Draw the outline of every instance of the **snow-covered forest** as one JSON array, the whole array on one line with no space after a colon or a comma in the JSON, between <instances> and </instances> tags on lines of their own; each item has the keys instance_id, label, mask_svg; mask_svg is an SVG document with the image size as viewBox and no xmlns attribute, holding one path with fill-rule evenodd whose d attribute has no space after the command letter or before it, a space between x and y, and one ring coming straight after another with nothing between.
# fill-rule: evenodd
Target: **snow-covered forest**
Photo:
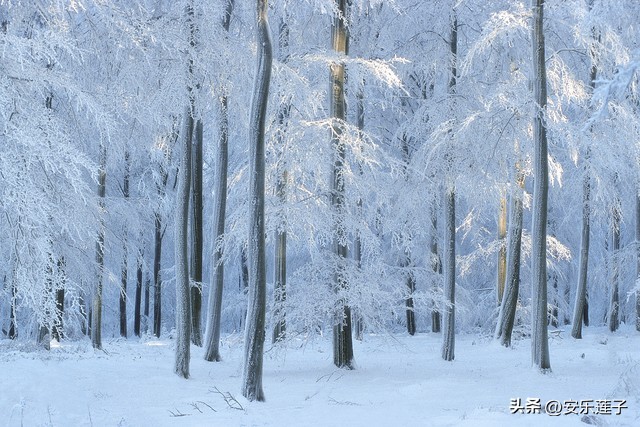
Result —
<instances>
[{"instance_id":1,"label":"snow-covered forest","mask_svg":"<svg viewBox=\"0 0 640 427\"><path fill-rule=\"evenodd\" d=\"M73 417L64 407L39 413L26 411L38 378L23 374L33 360L46 360L49 370L64 369L66 375L88 376L105 358L114 364L103 380L117 388L155 376L179 400L183 389L189 412L168 406L151 425L297 424L302 418L277 418L285 394L301 392L301 408L316 395L299 382L353 381L355 373L408 362L415 371L389 371L420 382L419 364L438 364L458 390L481 357L491 366L486 375L524 376L543 391L555 388L568 394L548 399L626 399L626 423L640 417L640 317L640 45L640 2L633 0L118 0L0 0L0 367L11 370L0 410L13 424L64 425L142 425L146 417L86 413L87 400ZM510 418L509 398L482 403L505 418L469 411L433 423L452 425L471 417L470 425L539 422L535 417ZM365 384L348 383L340 401L323 391L320 395L347 422ZM562 370L588 376L600 369L592 386L558 387ZM229 412L224 419L194 390L194 384L207 384ZM314 403L310 425L343 425ZM246 413L273 396L278 405L269 418ZM400 397L370 394L369 405L396 405ZM298 378L290 392L276 378L290 368ZM470 411L484 381L475 377L466 404ZM404 387L399 396L418 394L427 386ZM598 354L590 365L568 363L588 356ZM601 422L584 412L574 422ZM142 370L123 360L147 359ZM595 351L609 342L609 354ZM229 416L239 408L246 418ZM225 389L215 385L222 374ZM159 371L148 370L161 359ZM22 390L19 377L31 385Z\"/></svg>"}]
</instances>

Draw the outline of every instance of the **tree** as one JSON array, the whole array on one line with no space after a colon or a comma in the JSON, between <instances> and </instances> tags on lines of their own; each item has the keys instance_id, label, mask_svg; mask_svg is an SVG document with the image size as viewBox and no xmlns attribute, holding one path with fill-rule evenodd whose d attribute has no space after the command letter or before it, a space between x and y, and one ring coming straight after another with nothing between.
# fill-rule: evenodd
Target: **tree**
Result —
<instances>
[{"instance_id":1,"label":"tree","mask_svg":"<svg viewBox=\"0 0 640 427\"><path fill-rule=\"evenodd\" d=\"M545 115L547 100L547 88L545 59L544 18L544 0L532 0L533 25L532 30L533 90L535 105L533 125L534 133L534 183L533 206L532 245L532 364L543 371L550 370L550 365L547 330L547 298L546 247L548 180L547 136L546 132Z\"/></svg>"},{"instance_id":2,"label":"tree","mask_svg":"<svg viewBox=\"0 0 640 427\"><path fill-rule=\"evenodd\" d=\"M334 220L333 254L335 258L334 289L338 295L348 287L345 269L345 263L347 256L347 238L344 227L345 204L344 187L344 176L345 148L344 143L341 139L344 129L345 113L345 96L344 92L345 76L345 64L341 62L335 62L330 65L330 115L332 119L331 130L331 141L334 154L334 161L332 173L331 204L333 210ZM337 297L333 330L333 346L334 364L341 368L353 369L353 348L351 330L351 317L350 308L341 297ZM338 55L348 55L347 9L348 5L347 0L335 0L331 35L332 39L332 48Z\"/></svg>"},{"instance_id":3,"label":"tree","mask_svg":"<svg viewBox=\"0 0 640 427\"><path fill-rule=\"evenodd\" d=\"M219 101L219 131L217 155L215 174L216 186L214 205L214 219L213 217L215 235L212 267L213 271L213 288L209 294L208 307L208 318L205 335L205 361L221 361L219 348L224 280L223 240L225 229L226 210L227 200L228 148L229 129L228 122L228 90L223 85ZM222 25L226 35L228 35L235 0L227 0L225 14L222 21Z\"/></svg>"},{"instance_id":4,"label":"tree","mask_svg":"<svg viewBox=\"0 0 640 427\"><path fill-rule=\"evenodd\" d=\"M245 323L245 342L242 395L251 401L264 401L264 394L262 386L262 374L265 333L266 287L265 236L264 235L265 180L265 127L272 61L272 48L268 18L268 0L256 0L256 12L258 59L251 107L250 124L250 213L248 257L249 277L249 285L247 319Z\"/></svg>"},{"instance_id":5,"label":"tree","mask_svg":"<svg viewBox=\"0 0 640 427\"><path fill-rule=\"evenodd\" d=\"M443 331L442 358L447 361L454 361L455 353L455 292L456 270L455 245L456 234L455 215L455 200L456 196L455 185L455 180L453 176L453 146L445 156L447 170L446 183L445 181L444 212L445 221L444 228L444 252L443 261L444 283L444 296L446 305L443 310ZM457 68L456 64L458 52L458 28L457 13L454 7L452 14L451 35L449 41L451 64L449 84L449 94L453 96L456 92L457 74ZM450 135L449 145L453 145L453 136Z\"/></svg>"},{"instance_id":6,"label":"tree","mask_svg":"<svg viewBox=\"0 0 640 427\"><path fill-rule=\"evenodd\" d=\"M101 217L96 244L96 254L97 276L92 305L91 339L93 347L100 350L102 346L101 334L102 330L102 298L104 274L104 255L105 233L105 226L103 217L105 208L106 171L107 153L106 146L101 140L99 150L98 190L99 204Z\"/></svg>"}]
</instances>

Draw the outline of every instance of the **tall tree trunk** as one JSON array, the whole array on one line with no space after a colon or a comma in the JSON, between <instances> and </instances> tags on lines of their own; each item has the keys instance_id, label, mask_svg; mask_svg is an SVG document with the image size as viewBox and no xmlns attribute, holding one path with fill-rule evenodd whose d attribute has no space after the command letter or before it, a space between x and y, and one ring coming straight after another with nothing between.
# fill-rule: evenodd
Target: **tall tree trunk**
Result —
<instances>
[{"instance_id":1,"label":"tall tree trunk","mask_svg":"<svg viewBox=\"0 0 640 427\"><path fill-rule=\"evenodd\" d=\"M203 182L203 125L201 117L196 119L192 157L192 198L191 221L191 244L190 273L193 284L190 289L191 295L190 294L192 310L191 341L195 346L202 346L201 318L202 296L203 249L203 194L202 190Z\"/></svg>"},{"instance_id":2,"label":"tall tree trunk","mask_svg":"<svg viewBox=\"0 0 640 427\"><path fill-rule=\"evenodd\" d=\"M496 292L497 302L500 307L505 289L507 262L507 243L506 239L507 235L507 204L506 193L502 193L500 199L500 208L498 222L498 239L500 243L500 248L498 253L497 270L497 281Z\"/></svg>"},{"instance_id":3,"label":"tall tree trunk","mask_svg":"<svg viewBox=\"0 0 640 427\"><path fill-rule=\"evenodd\" d=\"M585 315L587 287L587 278L590 234L590 178L585 166L583 181L583 199L582 226L579 265L579 270L578 283L574 307L572 330L571 334L574 339L582 339L582 332L583 318L586 319Z\"/></svg>"},{"instance_id":4,"label":"tall tree trunk","mask_svg":"<svg viewBox=\"0 0 640 427\"><path fill-rule=\"evenodd\" d=\"M286 250L287 236L287 224L283 209L286 203L288 171L285 158L286 130L290 107L288 100L279 105L278 118L278 124L280 129L277 135L280 154L278 161L280 165L276 186L276 195L282 209L280 213L279 223L275 235L274 284L274 317L275 322L272 339L274 343L285 338L286 326L286 313L284 309L286 298L286 279L287 273L286 268L287 254ZM287 62L289 38L289 30L286 18L282 16L279 27L279 47L278 51L279 61L283 64Z\"/></svg>"},{"instance_id":5,"label":"tall tree trunk","mask_svg":"<svg viewBox=\"0 0 640 427\"><path fill-rule=\"evenodd\" d=\"M520 169L519 165L516 165L517 175L516 180L519 188L514 189L511 196L511 213L510 218L507 245L507 264L505 274L506 281L504 292L501 303L495 335L496 339L500 340L501 345L507 347L511 347L511 338L514 325L518 299L520 280L521 250L521 242L523 223L523 202L522 189L524 186L524 176Z\"/></svg>"},{"instance_id":6,"label":"tall tree trunk","mask_svg":"<svg viewBox=\"0 0 640 427\"><path fill-rule=\"evenodd\" d=\"M128 267L128 255L127 232L126 223L123 232L123 257L121 273L121 285L119 303L120 325L120 336L127 338L127 313L126 309L127 297ZM129 197L130 163L130 154L127 149L124 154L125 160L125 168L122 191L125 202L127 202Z\"/></svg>"},{"instance_id":7,"label":"tall tree trunk","mask_svg":"<svg viewBox=\"0 0 640 427\"><path fill-rule=\"evenodd\" d=\"M257 28L258 63L252 100L250 122L250 202L249 266L249 288L247 318L245 328L245 353L242 394L250 401L264 401L264 394L262 386L262 371L265 334L266 282L265 240L264 225L265 189L265 127L272 61L272 48L268 18L268 0L257 0L256 16Z\"/></svg>"},{"instance_id":8,"label":"tall tree trunk","mask_svg":"<svg viewBox=\"0 0 640 427\"><path fill-rule=\"evenodd\" d=\"M532 347L532 364L543 371L550 370L547 325L547 280L546 257L547 204L548 196L548 160L546 126L544 117L547 103L547 91L544 32L543 25L544 0L532 0L533 24L532 32L533 76L533 88L536 105L534 113L534 175L532 247Z\"/></svg>"},{"instance_id":9,"label":"tall tree trunk","mask_svg":"<svg viewBox=\"0 0 640 427\"><path fill-rule=\"evenodd\" d=\"M208 297L208 313L204 344L205 348L204 359L208 361L220 361L221 357L219 349L221 325L222 302L224 282L224 269L222 240L224 236L226 212L227 188L228 156L228 99L225 87L221 87L222 93L219 99L220 114L219 121L218 157L216 163L215 177L217 185L214 197L214 245L212 265L213 273L213 285ZM222 23L223 29L228 33L235 0L227 0L226 10Z\"/></svg>"},{"instance_id":10,"label":"tall tree trunk","mask_svg":"<svg viewBox=\"0 0 640 427\"><path fill-rule=\"evenodd\" d=\"M415 278L411 270L412 266L411 252L407 251L405 254L405 258L403 261L403 267L408 271L405 278L406 290L405 307L407 332L413 336L416 331L416 324L414 306L414 300L413 295L415 291ZM402 140L403 166L403 174L405 182L409 183L409 168L411 160L411 156L408 139L403 133Z\"/></svg>"},{"instance_id":11,"label":"tall tree trunk","mask_svg":"<svg viewBox=\"0 0 640 427\"><path fill-rule=\"evenodd\" d=\"M432 269L434 278L431 285L434 294L437 293L440 287L439 283L442 276L442 265L441 258L438 251L437 222L437 211L434 206L431 210L431 225L430 248L430 262ZM441 332L441 314L438 309L438 305L434 304L431 313L431 326L432 332L437 333Z\"/></svg>"},{"instance_id":12,"label":"tall tree trunk","mask_svg":"<svg viewBox=\"0 0 640 427\"><path fill-rule=\"evenodd\" d=\"M134 334L139 337L141 336L141 308L142 292L143 276L142 265L143 257L141 249L138 253L136 271L136 289L135 293L134 316Z\"/></svg>"},{"instance_id":13,"label":"tall tree trunk","mask_svg":"<svg viewBox=\"0 0 640 427\"><path fill-rule=\"evenodd\" d=\"M361 137L364 130L365 123L364 100L364 81L362 81L358 89L356 96L356 110L356 124ZM355 340L363 341L364 323L363 317L361 310L357 310L353 313L354 323L353 327L355 334ZM361 232L357 231L354 239L353 252L353 257L356 263L356 268L361 271L362 265L362 245L360 233ZM357 202L358 215L361 215L362 207L362 199L359 198ZM362 172L362 168L361 165L359 166L360 172Z\"/></svg>"},{"instance_id":14,"label":"tall tree trunk","mask_svg":"<svg viewBox=\"0 0 640 427\"><path fill-rule=\"evenodd\" d=\"M620 263L619 259L620 241L620 225L621 221L620 202L616 199L613 207L611 228L612 240L611 285L611 294L608 315L608 327L611 332L615 332L618 328L620 323L620 317L619 308L620 304L619 297L619 277Z\"/></svg>"},{"instance_id":15,"label":"tall tree trunk","mask_svg":"<svg viewBox=\"0 0 640 427\"><path fill-rule=\"evenodd\" d=\"M180 148L181 152L181 159L177 185L175 221L175 241L174 246L176 277L176 343L174 372L181 377L189 378L190 350L191 327L192 323L190 296L188 244L188 227L191 174L191 160L193 120L193 110L190 105L185 111L182 140ZM190 18L193 19L193 4L189 4Z\"/></svg>"},{"instance_id":16,"label":"tall tree trunk","mask_svg":"<svg viewBox=\"0 0 640 427\"><path fill-rule=\"evenodd\" d=\"M332 119L331 134L331 142L334 153L334 160L332 181L331 204L335 217L333 251L337 264L334 276L334 287L336 294L348 287L345 269L347 254L346 238L343 225L345 212L344 180L343 176L345 157L345 147L341 137L344 130L345 110L345 96L344 92L345 76L345 62L335 62L330 65L330 115ZM333 331L333 348L334 364L341 368L353 369L353 349L351 329L351 318L350 307L340 298L336 303L336 308ZM333 18L332 30L331 34L333 51L340 55L348 55L348 33L346 23L348 0L333 0L336 7L336 13Z\"/></svg>"},{"instance_id":17,"label":"tall tree trunk","mask_svg":"<svg viewBox=\"0 0 640 427\"><path fill-rule=\"evenodd\" d=\"M154 291L153 334L159 338L161 333L161 322L162 316L161 312L162 294L162 281L160 273L161 268L162 248L162 243L164 234L162 213L158 210L155 214L154 223L154 260L153 269ZM162 182L157 185L157 190L159 199L163 198L168 178L168 173L162 164L160 173ZM145 312L148 317L147 304L145 302Z\"/></svg>"},{"instance_id":18,"label":"tall tree trunk","mask_svg":"<svg viewBox=\"0 0 640 427\"><path fill-rule=\"evenodd\" d=\"M98 191L99 224L98 227L98 234L96 244L96 258L97 274L96 287L94 292L92 308L91 340L93 348L102 349L101 333L102 319L102 292L104 276L104 253L105 231L104 213L105 209L106 169L107 152L104 144L101 140L99 150Z\"/></svg>"},{"instance_id":19,"label":"tall tree trunk","mask_svg":"<svg viewBox=\"0 0 640 427\"><path fill-rule=\"evenodd\" d=\"M444 243L444 296L446 304L443 315L443 331L442 358L447 361L452 361L455 357L455 285L456 271L455 248L455 180L453 176L453 137L450 136L450 146L446 158L447 165L445 189L445 201L444 212L445 220ZM448 94L452 95L456 93L457 75L458 22L457 13L454 8L452 18L450 42L451 67Z\"/></svg>"}]
</instances>

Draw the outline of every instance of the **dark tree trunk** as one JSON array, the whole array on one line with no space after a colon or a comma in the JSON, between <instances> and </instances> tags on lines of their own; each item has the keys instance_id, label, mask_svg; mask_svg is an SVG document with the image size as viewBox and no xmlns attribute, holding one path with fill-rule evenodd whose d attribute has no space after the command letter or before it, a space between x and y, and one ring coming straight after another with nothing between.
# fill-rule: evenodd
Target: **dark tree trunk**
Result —
<instances>
[{"instance_id":1,"label":"dark tree trunk","mask_svg":"<svg viewBox=\"0 0 640 427\"><path fill-rule=\"evenodd\" d=\"M103 215L105 209L106 169L106 165L107 153L105 144L101 143L99 148L100 152L100 158L98 176L98 193L100 214L99 227L96 245L96 253L97 281L93 299L92 310L91 335L92 346L97 349L102 349L101 334L102 302L102 291L104 276L104 253L105 231L105 225Z\"/></svg>"},{"instance_id":2,"label":"dark tree trunk","mask_svg":"<svg viewBox=\"0 0 640 427\"><path fill-rule=\"evenodd\" d=\"M202 121L199 117L196 121L192 155L192 184L191 235L191 247L190 270L191 279L193 283L190 290L191 294L192 317L191 334L191 340L194 345L202 346L201 318L202 296L203 249L203 195L202 191L203 181L203 125Z\"/></svg>"},{"instance_id":3,"label":"dark tree trunk","mask_svg":"<svg viewBox=\"0 0 640 427\"><path fill-rule=\"evenodd\" d=\"M153 333L156 337L160 337L161 331L161 325L162 281L160 273L162 253L162 242L164 233L163 228L163 222L162 215L159 211L155 213L154 224L154 259L153 266L154 300ZM159 199L163 198L168 178L168 173L162 164L161 167L161 183L158 184L157 189ZM145 302L145 314L148 315L147 306Z\"/></svg>"},{"instance_id":4,"label":"dark tree trunk","mask_svg":"<svg viewBox=\"0 0 640 427\"><path fill-rule=\"evenodd\" d=\"M587 303L587 278L590 234L590 180L588 172L585 171L583 180L583 202L581 242L581 248L579 262L579 272L578 283L574 308L572 330L571 334L574 339L582 339L582 330L583 318L586 326L588 324Z\"/></svg>"},{"instance_id":5,"label":"dark tree trunk","mask_svg":"<svg viewBox=\"0 0 640 427\"><path fill-rule=\"evenodd\" d=\"M330 115L332 119L331 134L331 142L334 154L334 160L332 182L331 204L335 217L333 251L337 265L334 275L334 288L336 293L348 287L345 269L347 254L346 238L343 225L345 212L344 180L343 176L345 157L345 147L342 136L344 130L345 110L345 96L344 92L345 76L345 62L335 62L330 65ZM350 307L341 299L336 302L336 308L333 331L333 348L334 364L341 368L353 369L353 349L351 329L351 318ZM333 0L337 11L333 18L332 31L332 45L333 51L340 55L348 55L348 33L346 23L348 0Z\"/></svg>"},{"instance_id":6,"label":"dark tree trunk","mask_svg":"<svg viewBox=\"0 0 640 427\"><path fill-rule=\"evenodd\" d=\"M134 334L139 337L141 336L141 307L142 293L143 277L142 264L143 256L141 251L139 251L137 260L136 275L136 285L134 311Z\"/></svg>"},{"instance_id":7,"label":"dark tree trunk","mask_svg":"<svg viewBox=\"0 0 640 427\"><path fill-rule=\"evenodd\" d=\"M620 262L619 258L620 242L620 225L621 221L620 204L619 200L616 200L613 208L611 229L612 237L612 263L611 295L608 316L608 327L611 332L615 332L619 328L620 320L619 305L620 307L619 294L619 276Z\"/></svg>"},{"instance_id":8,"label":"dark tree trunk","mask_svg":"<svg viewBox=\"0 0 640 427\"><path fill-rule=\"evenodd\" d=\"M120 336L127 338L127 312L126 308L127 302L128 263L127 227L125 226L123 233L123 257L121 273L121 285L119 301L120 327ZM125 151L125 168L122 191L125 204L128 200L129 196L130 164L130 155L128 151Z\"/></svg>"},{"instance_id":9,"label":"dark tree trunk","mask_svg":"<svg viewBox=\"0 0 640 427\"><path fill-rule=\"evenodd\" d=\"M17 328L16 309L17 299L17 288L15 278L11 278L11 290L10 313L10 323L8 335L9 339L13 339L17 338L18 333Z\"/></svg>"},{"instance_id":10,"label":"dark tree trunk","mask_svg":"<svg viewBox=\"0 0 640 427\"><path fill-rule=\"evenodd\" d=\"M436 293L440 287L439 283L442 277L442 264L440 256L438 252L437 223L437 212L434 206L431 212L431 229L430 248L431 266L434 278L431 285L433 291ZM441 332L441 315L437 307L437 304L434 304L431 313L431 318L432 322L431 324L433 333L437 333Z\"/></svg>"}]
</instances>

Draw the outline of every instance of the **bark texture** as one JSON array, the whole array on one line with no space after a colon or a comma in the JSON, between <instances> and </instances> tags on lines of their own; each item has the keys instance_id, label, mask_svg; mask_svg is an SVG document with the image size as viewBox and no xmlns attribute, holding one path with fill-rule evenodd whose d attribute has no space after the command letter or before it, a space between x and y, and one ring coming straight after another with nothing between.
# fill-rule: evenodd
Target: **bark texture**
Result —
<instances>
[{"instance_id":1,"label":"bark texture","mask_svg":"<svg viewBox=\"0 0 640 427\"><path fill-rule=\"evenodd\" d=\"M91 340L93 348L102 349L101 333L102 319L102 291L104 276L104 252L105 230L104 215L105 207L106 161L107 157L106 146L101 142L99 150L99 158L100 156L98 175L98 198L99 216L98 234L96 244L96 262L97 270L96 287L94 293L92 305Z\"/></svg>"},{"instance_id":2,"label":"bark texture","mask_svg":"<svg viewBox=\"0 0 640 427\"><path fill-rule=\"evenodd\" d=\"M250 401L265 401L262 383L262 375L265 332L266 288L265 236L264 231L265 178L265 125L272 64L272 46L268 21L268 0L257 0L256 16L257 24L257 68L252 99L250 123L250 228L248 253L249 281L248 308L245 329L245 354L243 372L242 395Z\"/></svg>"},{"instance_id":3,"label":"bark texture","mask_svg":"<svg viewBox=\"0 0 640 427\"><path fill-rule=\"evenodd\" d=\"M534 114L534 171L535 175L533 201L532 248L532 364L543 371L550 370L550 362L548 345L547 306L546 232L547 228L548 176L548 154L545 115L547 100L547 86L545 56L545 45L543 25L544 19L544 0L532 0L533 23L532 34L533 85L534 98L536 103Z\"/></svg>"},{"instance_id":4,"label":"bark texture","mask_svg":"<svg viewBox=\"0 0 640 427\"><path fill-rule=\"evenodd\" d=\"M345 159L345 148L342 140L343 124L346 117L344 88L346 71L344 62L335 62L330 65L330 115L332 119L331 134L331 142L334 155L334 161L332 175L331 205L333 210L335 235L333 245L333 253L337 265L334 275L334 287L336 294L343 292L348 286L345 271L345 264L347 256L347 239L344 228L344 216L345 204L343 175ZM351 313L350 306L339 296L336 302L333 332L333 352L334 364L340 368L353 369L353 350L351 326ZM349 37L346 24L348 0L334 0L337 12L333 19L331 38L333 52L343 55L348 55L348 41Z\"/></svg>"}]
</instances>

